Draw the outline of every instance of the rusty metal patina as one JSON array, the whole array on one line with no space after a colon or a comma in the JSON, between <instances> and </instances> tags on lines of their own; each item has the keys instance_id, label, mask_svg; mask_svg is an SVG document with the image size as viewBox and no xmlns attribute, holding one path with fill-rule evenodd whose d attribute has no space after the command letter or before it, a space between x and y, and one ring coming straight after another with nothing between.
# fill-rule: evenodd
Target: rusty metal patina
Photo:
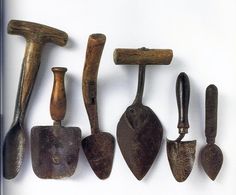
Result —
<instances>
[{"instance_id":1,"label":"rusty metal patina","mask_svg":"<svg viewBox=\"0 0 236 195\"><path fill-rule=\"evenodd\" d=\"M190 85L188 75L182 72L179 75L176 82L176 94L179 116L178 127L180 136L176 140L172 141L173 140L167 140L167 151L168 159L172 173L178 182L182 182L186 180L190 174L195 160L196 144L196 140L190 141L181 141L188 132L189 125L188 118L188 110L190 95Z\"/></svg>"},{"instance_id":2,"label":"rusty metal patina","mask_svg":"<svg viewBox=\"0 0 236 195\"><path fill-rule=\"evenodd\" d=\"M171 50L151 49L151 50L143 48L139 49L116 49L114 53L114 60L116 64L139 64L139 74L138 87L136 97L132 105L128 107L122 116L117 126L117 138L120 149L123 156L127 164L134 175L140 181L146 174L152 165L160 149L163 135L163 129L160 121L151 108L148 107L142 104L142 99L144 87L145 77L145 68L147 64L170 64L173 55Z\"/></svg>"},{"instance_id":3,"label":"rusty metal patina","mask_svg":"<svg viewBox=\"0 0 236 195\"><path fill-rule=\"evenodd\" d=\"M216 86L214 85L209 85L206 90L206 101L205 106L206 108L205 133L207 144L201 151L201 162L204 169L208 176L213 180L215 180L222 166L223 162L223 154L221 150L215 143L215 139L217 132L217 117L218 97L218 90Z\"/></svg>"}]
</instances>

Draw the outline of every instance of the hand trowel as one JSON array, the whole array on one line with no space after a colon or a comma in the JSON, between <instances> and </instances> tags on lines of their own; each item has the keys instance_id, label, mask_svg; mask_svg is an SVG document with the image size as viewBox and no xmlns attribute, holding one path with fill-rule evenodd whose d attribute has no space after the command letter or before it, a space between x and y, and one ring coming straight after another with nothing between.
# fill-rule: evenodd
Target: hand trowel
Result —
<instances>
[{"instance_id":1,"label":"hand trowel","mask_svg":"<svg viewBox=\"0 0 236 195\"><path fill-rule=\"evenodd\" d=\"M188 110L190 94L190 85L188 76L184 72L180 73L177 79L176 86L176 94L179 116L178 128L179 130L179 136L176 140L172 141L173 140L167 140L167 153L170 166L172 172L175 178L178 182L182 182L185 181L190 174L194 163L195 157L196 144L196 140L190 141L181 141L188 132L189 125L188 118Z\"/></svg>"},{"instance_id":2,"label":"hand trowel","mask_svg":"<svg viewBox=\"0 0 236 195\"><path fill-rule=\"evenodd\" d=\"M84 103L87 111L90 123L91 129L91 135L86 137L82 140L82 144L83 150L88 161L95 174L101 179L106 179L110 174L112 168L114 152L115 143L115 139L110 133L106 132L102 132L99 127L98 117L97 110L97 78L99 66L100 61L103 50L105 44L106 38L104 34L93 34L89 36L87 47L85 63L83 73L83 79L82 86Z\"/></svg>"},{"instance_id":3,"label":"hand trowel","mask_svg":"<svg viewBox=\"0 0 236 195\"><path fill-rule=\"evenodd\" d=\"M54 74L54 83L52 93L50 106L50 110L51 116L54 121L53 126L36 126L32 128L31 133L31 153L33 170L36 175L40 178L49 179L57 179L65 177L70 177L75 171L77 164L79 156L79 151L81 139L81 132L80 128L76 127L65 127L61 125L61 120L64 118L66 110L66 97L64 83L64 75L67 70L66 68L54 67L52 70Z\"/></svg>"},{"instance_id":4,"label":"hand trowel","mask_svg":"<svg viewBox=\"0 0 236 195\"><path fill-rule=\"evenodd\" d=\"M116 49L114 52L114 61L116 65L120 64L139 65L139 76L137 94L133 104L128 107L121 117L118 123L117 128L117 138L120 149L123 156L128 166L136 178L140 180L144 177L150 168L154 161L160 149L163 135L163 129L160 121L152 109L147 106L143 105L142 100L145 78L145 65L169 65L172 59L173 55L172 50L168 49L152 49L142 48L140 49Z\"/></svg>"},{"instance_id":5,"label":"hand trowel","mask_svg":"<svg viewBox=\"0 0 236 195\"><path fill-rule=\"evenodd\" d=\"M209 85L206 90L206 97L205 106L206 110L205 121L205 133L207 145L202 149L200 154L202 166L209 177L213 180L216 178L222 166L223 162L223 154L220 148L215 144L215 140L217 132L217 116L218 96L218 90L216 86L214 85Z\"/></svg>"}]
</instances>

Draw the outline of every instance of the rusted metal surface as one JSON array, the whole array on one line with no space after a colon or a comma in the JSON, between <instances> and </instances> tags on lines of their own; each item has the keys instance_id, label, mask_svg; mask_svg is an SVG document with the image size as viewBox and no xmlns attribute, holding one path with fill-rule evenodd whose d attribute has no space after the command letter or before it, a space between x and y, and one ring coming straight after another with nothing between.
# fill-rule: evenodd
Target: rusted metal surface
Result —
<instances>
[{"instance_id":1,"label":"rusted metal surface","mask_svg":"<svg viewBox=\"0 0 236 195\"><path fill-rule=\"evenodd\" d=\"M215 143L215 139L217 132L217 116L218 96L218 90L216 86L214 85L209 85L206 90L206 103L205 107L206 107L205 133L207 144L201 151L201 162L204 169L208 176L213 180L216 178L222 166L223 162L223 154L221 150Z\"/></svg>"},{"instance_id":2,"label":"rusted metal surface","mask_svg":"<svg viewBox=\"0 0 236 195\"><path fill-rule=\"evenodd\" d=\"M196 140L190 141L182 141L182 140L187 132L188 133L189 124L188 119L188 110L190 94L190 85L188 76L184 73L180 73L177 79L176 86L176 95L179 114L178 128L179 130L179 136L176 140L172 141L173 140L167 140L167 151L168 159L171 169L172 172L175 178L178 182L182 182L185 181L190 174L195 160Z\"/></svg>"},{"instance_id":3,"label":"rusted metal surface","mask_svg":"<svg viewBox=\"0 0 236 195\"><path fill-rule=\"evenodd\" d=\"M31 135L31 147L32 163L34 172L39 178L50 179L57 179L71 176L75 171L77 164L79 156L79 151L81 139L81 132L80 128L76 127L67 127L61 126L61 121L64 117L66 112L66 97L64 83L64 76L67 68L54 67L52 70L54 74L54 83L51 97L50 110L51 116L54 121L54 126L37 126L32 128Z\"/></svg>"},{"instance_id":4,"label":"rusted metal surface","mask_svg":"<svg viewBox=\"0 0 236 195\"><path fill-rule=\"evenodd\" d=\"M4 141L3 150L3 176L7 179L11 179L15 177L18 173L20 169L23 159L25 149L26 141L26 134L24 126L24 119L27 108L36 78L37 74L40 64L40 60L43 47L47 42L51 42L56 44L60 46L64 46L67 42L68 37L66 33L57 29L43 25L35 23L15 20L11 20L8 25L8 33L18 35L25 37L26 41L26 48L22 68L19 84L15 107L14 119L10 129L7 134Z\"/></svg>"},{"instance_id":5,"label":"rusted metal surface","mask_svg":"<svg viewBox=\"0 0 236 195\"><path fill-rule=\"evenodd\" d=\"M39 178L48 179L57 179L65 177L71 177L75 171L77 165L79 154L79 150L81 138L81 133L79 128L75 127L51 126L37 126L32 128L31 133L31 146L32 164L34 172Z\"/></svg>"},{"instance_id":6,"label":"rusted metal surface","mask_svg":"<svg viewBox=\"0 0 236 195\"><path fill-rule=\"evenodd\" d=\"M114 53L114 62L117 64L123 63L127 64L131 64L140 63L139 70L139 76L137 94L135 99L132 105L127 108L125 112L122 116L118 124L117 129L117 138L120 149L125 160L130 169L137 179L140 180L144 177L150 168L154 161L160 149L163 135L163 129L160 121L153 111L149 107L142 105L142 100L145 78L145 65L149 63L154 64L170 64L172 57L172 50L151 50L144 48L139 49L116 49Z\"/></svg>"},{"instance_id":7,"label":"rusted metal surface","mask_svg":"<svg viewBox=\"0 0 236 195\"><path fill-rule=\"evenodd\" d=\"M178 182L182 182L186 180L190 173L191 173L192 169L195 159L195 155L196 141L183 141L179 142L171 141L167 140L167 148L168 158L171 170L175 178Z\"/></svg>"},{"instance_id":8,"label":"rusted metal surface","mask_svg":"<svg viewBox=\"0 0 236 195\"><path fill-rule=\"evenodd\" d=\"M89 36L87 47L86 58L83 73L83 80L82 84L83 96L85 105L88 115L90 123L91 129L91 135L87 137L82 140L82 146L87 159L91 167L96 175L101 179L106 179L110 175L112 167L114 154L115 140L113 136L109 133L105 132L101 132L99 126L97 110L97 78L99 65L106 39L105 35L101 34L93 34Z\"/></svg>"}]
</instances>

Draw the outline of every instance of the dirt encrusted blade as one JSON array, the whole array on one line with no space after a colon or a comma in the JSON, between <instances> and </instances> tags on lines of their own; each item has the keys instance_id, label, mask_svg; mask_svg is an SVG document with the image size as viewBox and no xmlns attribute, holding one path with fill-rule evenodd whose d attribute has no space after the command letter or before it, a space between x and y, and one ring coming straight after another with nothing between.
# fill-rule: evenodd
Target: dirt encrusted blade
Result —
<instances>
[{"instance_id":1,"label":"dirt encrusted blade","mask_svg":"<svg viewBox=\"0 0 236 195\"><path fill-rule=\"evenodd\" d=\"M213 144L207 144L201 152L201 162L204 169L208 176L213 180L216 178L222 166L223 162L223 155L221 150L217 145Z\"/></svg>"},{"instance_id":2,"label":"dirt encrusted blade","mask_svg":"<svg viewBox=\"0 0 236 195\"><path fill-rule=\"evenodd\" d=\"M82 140L82 144L83 150L88 161L95 174L101 179L106 179L110 175L112 167L114 154L114 150L115 140L113 136L109 133L105 132L99 132L85 138Z\"/></svg>"},{"instance_id":3,"label":"dirt encrusted blade","mask_svg":"<svg viewBox=\"0 0 236 195\"><path fill-rule=\"evenodd\" d=\"M31 135L31 147L32 163L33 169L36 175L40 178L48 179L52 178L57 179L64 177L70 177L75 171L77 164L79 156L79 152L81 137L81 130L77 127L48 126L37 126L32 128Z\"/></svg>"},{"instance_id":4,"label":"dirt encrusted blade","mask_svg":"<svg viewBox=\"0 0 236 195\"><path fill-rule=\"evenodd\" d=\"M168 159L171 169L172 172L175 178L178 182L182 182L185 181L190 174L194 163L195 157L195 155L196 141L183 141L179 142L167 140L167 149Z\"/></svg>"},{"instance_id":5,"label":"dirt encrusted blade","mask_svg":"<svg viewBox=\"0 0 236 195\"><path fill-rule=\"evenodd\" d=\"M150 108L142 105L138 106L133 105L128 107L126 111L122 116L118 124L117 129L117 140L123 156L127 164L132 172L138 180L141 180L146 174L150 168L158 153L160 148L163 134L163 130L160 121Z\"/></svg>"}]
</instances>

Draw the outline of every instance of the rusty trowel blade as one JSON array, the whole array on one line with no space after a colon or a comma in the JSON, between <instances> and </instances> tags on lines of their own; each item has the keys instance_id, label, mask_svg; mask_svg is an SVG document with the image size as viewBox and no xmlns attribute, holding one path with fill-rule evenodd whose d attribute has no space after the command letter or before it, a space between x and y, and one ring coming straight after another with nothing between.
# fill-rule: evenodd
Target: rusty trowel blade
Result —
<instances>
[{"instance_id":1,"label":"rusty trowel blade","mask_svg":"<svg viewBox=\"0 0 236 195\"><path fill-rule=\"evenodd\" d=\"M183 141L179 142L175 141L167 140L167 148L168 160L173 174L175 178L178 182L182 182L185 181L190 174L194 163L195 158L196 140L192 141Z\"/></svg>"},{"instance_id":2,"label":"rusty trowel blade","mask_svg":"<svg viewBox=\"0 0 236 195\"><path fill-rule=\"evenodd\" d=\"M82 140L82 144L83 150L88 161L95 174L101 179L106 179L110 175L112 167L113 162L114 150L115 140L113 136L109 133L105 132L98 132L87 137Z\"/></svg>"},{"instance_id":3,"label":"rusty trowel blade","mask_svg":"<svg viewBox=\"0 0 236 195\"><path fill-rule=\"evenodd\" d=\"M157 117L149 107L143 106L138 106L131 105L133 106L128 107L126 111L122 116L118 124L117 129L117 138L120 149L125 160L130 169L136 178L140 180L144 177L150 168L158 153L161 146L161 144L163 133L162 125Z\"/></svg>"},{"instance_id":4,"label":"rusty trowel blade","mask_svg":"<svg viewBox=\"0 0 236 195\"><path fill-rule=\"evenodd\" d=\"M208 144L202 149L201 154L201 162L205 171L209 177L213 180L216 178L220 170L223 163L223 155L221 149L215 144Z\"/></svg>"},{"instance_id":5,"label":"rusty trowel blade","mask_svg":"<svg viewBox=\"0 0 236 195\"><path fill-rule=\"evenodd\" d=\"M34 173L40 178L49 179L54 178L52 179L57 179L71 176L75 171L77 164L79 156L79 151L81 139L81 132L80 128L76 127L49 126L37 126L32 128L31 133L31 148L32 164Z\"/></svg>"}]
</instances>

